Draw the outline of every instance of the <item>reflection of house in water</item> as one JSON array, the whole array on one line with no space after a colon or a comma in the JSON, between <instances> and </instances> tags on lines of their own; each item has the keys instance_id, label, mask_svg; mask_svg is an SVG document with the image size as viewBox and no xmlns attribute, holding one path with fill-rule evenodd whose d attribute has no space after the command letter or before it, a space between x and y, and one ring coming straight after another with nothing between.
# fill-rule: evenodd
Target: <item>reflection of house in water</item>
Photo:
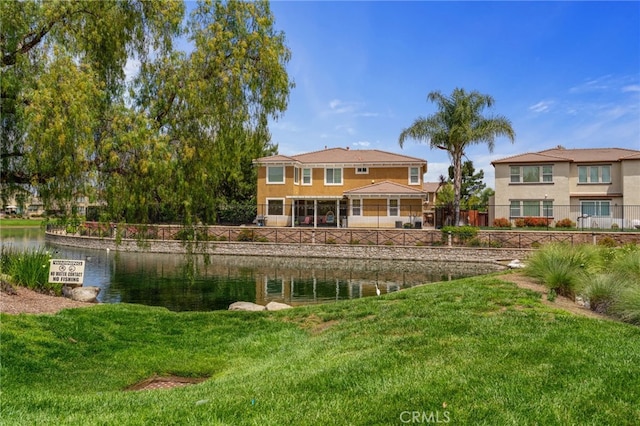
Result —
<instances>
[{"instance_id":1,"label":"reflection of house in water","mask_svg":"<svg viewBox=\"0 0 640 426\"><path fill-rule=\"evenodd\" d=\"M287 278L283 276L271 278L266 274L256 290L257 304L266 304L271 301L286 303L292 305L301 305L324 302L335 300L342 300L372 296L376 296L376 284L382 294L401 290L402 284L395 282L382 282L375 279L322 279L317 277L307 278L293 277Z\"/></svg>"}]
</instances>

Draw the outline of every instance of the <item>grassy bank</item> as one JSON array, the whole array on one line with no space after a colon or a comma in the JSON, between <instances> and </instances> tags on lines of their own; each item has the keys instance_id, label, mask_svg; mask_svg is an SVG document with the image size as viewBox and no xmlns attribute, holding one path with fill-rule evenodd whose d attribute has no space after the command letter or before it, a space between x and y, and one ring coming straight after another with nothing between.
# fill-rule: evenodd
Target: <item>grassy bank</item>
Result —
<instances>
[{"instance_id":1,"label":"grassy bank","mask_svg":"<svg viewBox=\"0 0 640 426\"><path fill-rule=\"evenodd\" d=\"M32 219L10 218L0 218L0 228L3 227L37 227L41 226L44 221L43 219Z\"/></svg>"},{"instance_id":2,"label":"grassy bank","mask_svg":"<svg viewBox=\"0 0 640 426\"><path fill-rule=\"evenodd\" d=\"M2 418L4 424L119 424L383 425L448 421L452 424L558 424L640 424L640 327L613 321L584 318L543 306L538 293L521 289L492 275L425 286L383 296L275 312L245 313L239 312L173 313L163 309L128 305L105 305L66 311L54 316L2 316ZM127 387L152 375L210 377L200 384L167 390L125 391Z\"/></svg>"}]
</instances>

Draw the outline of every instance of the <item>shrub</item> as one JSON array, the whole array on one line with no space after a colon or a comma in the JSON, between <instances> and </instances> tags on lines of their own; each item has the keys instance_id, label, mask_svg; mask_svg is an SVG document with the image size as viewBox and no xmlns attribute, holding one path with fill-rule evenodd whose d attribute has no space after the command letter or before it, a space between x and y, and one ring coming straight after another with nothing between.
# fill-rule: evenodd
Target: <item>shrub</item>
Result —
<instances>
[{"instance_id":1,"label":"shrub","mask_svg":"<svg viewBox=\"0 0 640 426\"><path fill-rule=\"evenodd\" d=\"M504 228L511 228L512 226L511 222L509 219L505 218L498 218L493 220L493 227Z\"/></svg>"},{"instance_id":2,"label":"shrub","mask_svg":"<svg viewBox=\"0 0 640 426\"><path fill-rule=\"evenodd\" d=\"M636 283L635 285L627 288L622 291L617 301L615 301L611 307L611 312L622 320L633 324L640 325L640 286Z\"/></svg>"},{"instance_id":3,"label":"shrub","mask_svg":"<svg viewBox=\"0 0 640 426\"><path fill-rule=\"evenodd\" d=\"M515 218L514 224L515 222L515 226L520 228L525 226L525 222L524 219L520 218L516 219Z\"/></svg>"},{"instance_id":4,"label":"shrub","mask_svg":"<svg viewBox=\"0 0 640 426\"><path fill-rule=\"evenodd\" d=\"M571 220L572 219L566 218L556 222L555 227L558 228L574 228L576 225L576 223Z\"/></svg>"},{"instance_id":5,"label":"shrub","mask_svg":"<svg viewBox=\"0 0 640 426\"><path fill-rule=\"evenodd\" d=\"M13 284L23 286L38 291L48 293L61 294L62 284L48 283L50 254L42 248L27 250L21 252L11 249L7 249L3 245L0 254L0 264L2 272L10 276Z\"/></svg>"},{"instance_id":6,"label":"shrub","mask_svg":"<svg viewBox=\"0 0 640 426\"><path fill-rule=\"evenodd\" d=\"M619 230L619 225L616 223L612 223L611 228L611 230L615 231Z\"/></svg>"},{"instance_id":7,"label":"shrub","mask_svg":"<svg viewBox=\"0 0 640 426\"><path fill-rule=\"evenodd\" d=\"M603 263L597 248L591 245L570 246L562 243L551 243L543 246L532 255L525 270L526 274L539 280L550 289L555 290L557 294L574 298L581 284L586 281L588 276L601 271L603 267Z\"/></svg>"},{"instance_id":8,"label":"shrub","mask_svg":"<svg viewBox=\"0 0 640 426\"><path fill-rule=\"evenodd\" d=\"M600 313L607 314L614 303L619 299L622 288L618 281L611 274L597 274L584 289L583 294L589 302L590 308L592 310Z\"/></svg>"},{"instance_id":9,"label":"shrub","mask_svg":"<svg viewBox=\"0 0 640 426\"><path fill-rule=\"evenodd\" d=\"M476 237L478 233L478 228L470 226L461 226L457 227L451 226L447 226L442 228L442 237L443 241L447 241L449 232L450 232L453 238L460 242L464 243L469 240Z\"/></svg>"},{"instance_id":10,"label":"shrub","mask_svg":"<svg viewBox=\"0 0 640 426\"><path fill-rule=\"evenodd\" d=\"M524 220L524 226L529 227L547 227L550 221L546 218L542 217L525 217Z\"/></svg>"},{"instance_id":11,"label":"shrub","mask_svg":"<svg viewBox=\"0 0 640 426\"><path fill-rule=\"evenodd\" d=\"M599 246L612 248L617 246L618 245L616 241L612 238L607 236L600 239L599 239L597 243Z\"/></svg>"},{"instance_id":12,"label":"shrub","mask_svg":"<svg viewBox=\"0 0 640 426\"><path fill-rule=\"evenodd\" d=\"M242 242L249 242L254 241L255 236L253 230L249 229L244 229L239 232L239 233L236 239L237 241Z\"/></svg>"}]
</instances>

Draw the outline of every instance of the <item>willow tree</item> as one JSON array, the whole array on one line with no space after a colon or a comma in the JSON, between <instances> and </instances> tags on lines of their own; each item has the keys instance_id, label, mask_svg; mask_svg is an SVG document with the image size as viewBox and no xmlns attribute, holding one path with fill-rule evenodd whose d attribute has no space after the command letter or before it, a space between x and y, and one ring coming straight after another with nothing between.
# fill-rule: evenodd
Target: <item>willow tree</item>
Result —
<instances>
[{"instance_id":1,"label":"willow tree","mask_svg":"<svg viewBox=\"0 0 640 426\"><path fill-rule=\"evenodd\" d=\"M150 50L163 52L171 49L173 38L180 34L184 5L179 1L147 2L133 0L73 1L0 1L0 41L1 71L0 80L2 119L0 153L2 161L1 187L3 198L19 189L37 191L48 206L72 206L79 196L94 195L96 174L103 163L98 147L101 142L101 128L112 119L112 107L122 101L125 77L124 66L132 55L145 62Z\"/></svg>"},{"instance_id":2,"label":"willow tree","mask_svg":"<svg viewBox=\"0 0 640 426\"><path fill-rule=\"evenodd\" d=\"M428 100L435 103L438 111L427 117L418 117L410 127L403 130L398 138L401 148L407 139L412 139L428 143L432 149L440 149L446 151L451 159L453 168L454 206L454 218L456 226L460 224L460 205L462 174L462 159L468 147L475 144L487 144L489 151L493 151L496 137L505 136L513 143L515 139L515 134L510 121L506 117L498 115L487 116L483 115L484 110L493 106L495 100L490 96L474 91L467 93L464 89L456 88L449 97L438 91L428 93Z\"/></svg>"},{"instance_id":3,"label":"willow tree","mask_svg":"<svg viewBox=\"0 0 640 426\"><path fill-rule=\"evenodd\" d=\"M49 205L69 206L80 196L90 195L106 207L111 219L144 222L160 218L211 221L216 203L251 198L255 190L255 173L250 161L274 151L266 122L286 109L291 83L284 68L291 55L284 43L284 35L274 29L274 21L267 2L201 1L186 20L184 16L184 4L180 1L115 0L111 1L32 1L0 3L2 15L2 163L2 193L17 186L36 189ZM177 36L190 43L184 51L174 49ZM138 67L129 70L127 81L124 66L138 63Z\"/></svg>"},{"instance_id":4,"label":"willow tree","mask_svg":"<svg viewBox=\"0 0 640 426\"><path fill-rule=\"evenodd\" d=\"M135 86L137 110L148 113L149 118L167 139L170 170L171 175L169 191L165 192L164 205L170 204L187 222L195 220L210 222L215 219L215 207L229 202L254 200L257 177L251 161L275 151L276 147L272 144L267 124L269 118L276 118L286 109L291 83L286 72L286 65L291 55L286 46L283 33L275 30L273 17L267 2L200 3L193 11L187 23L186 35L193 48L190 53L168 55L144 66Z\"/></svg>"}]
</instances>

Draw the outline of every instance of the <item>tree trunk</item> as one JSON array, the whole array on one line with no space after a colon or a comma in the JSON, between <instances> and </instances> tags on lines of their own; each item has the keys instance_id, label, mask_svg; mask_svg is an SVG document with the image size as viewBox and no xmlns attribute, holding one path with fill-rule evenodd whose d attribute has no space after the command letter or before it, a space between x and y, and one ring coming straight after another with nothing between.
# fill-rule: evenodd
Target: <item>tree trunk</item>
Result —
<instances>
[{"instance_id":1,"label":"tree trunk","mask_svg":"<svg viewBox=\"0 0 640 426\"><path fill-rule=\"evenodd\" d=\"M462 152L453 151L454 181L454 221L455 219L454 226L459 226L460 218L460 205L461 191L462 169Z\"/></svg>"}]
</instances>

